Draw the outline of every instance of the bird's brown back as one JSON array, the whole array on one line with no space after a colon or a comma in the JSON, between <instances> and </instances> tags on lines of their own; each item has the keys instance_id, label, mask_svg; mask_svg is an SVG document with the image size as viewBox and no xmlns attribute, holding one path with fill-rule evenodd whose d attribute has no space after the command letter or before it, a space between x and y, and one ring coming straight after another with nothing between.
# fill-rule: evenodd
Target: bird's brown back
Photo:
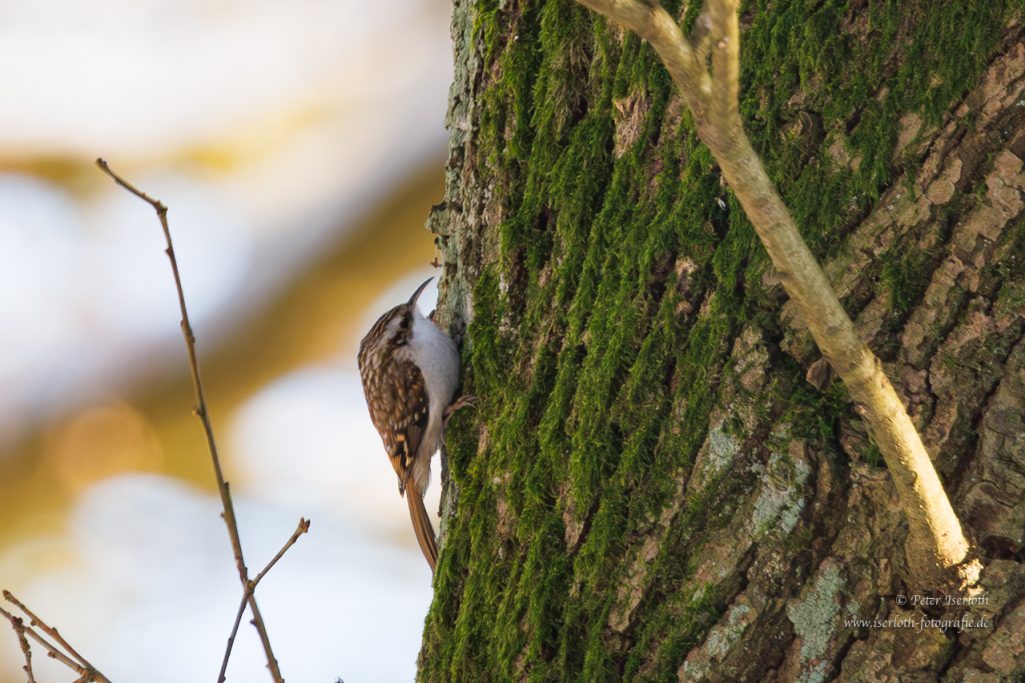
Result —
<instances>
[{"instance_id":1,"label":"bird's brown back","mask_svg":"<svg viewBox=\"0 0 1025 683\"><path fill-rule=\"evenodd\" d=\"M358 357L359 370L372 422L379 433L389 458L398 477L400 493L404 491L429 418L429 399L422 373L414 363L402 357L402 348L408 344L412 330L412 314L410 306L403 304L392 309L380 318L361 342ZM397 321L394 332L389 332L392 321Z\"/></svg>"}]
</instances>

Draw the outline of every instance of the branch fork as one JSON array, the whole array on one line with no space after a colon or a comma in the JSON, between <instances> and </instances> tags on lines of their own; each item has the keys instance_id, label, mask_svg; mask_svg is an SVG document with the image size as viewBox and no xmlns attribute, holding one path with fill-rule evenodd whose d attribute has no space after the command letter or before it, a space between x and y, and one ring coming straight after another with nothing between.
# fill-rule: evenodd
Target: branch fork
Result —
<instances>
[{"instance_id":1,"label":"branch fork","mask_svg":"<svg viewBox=\"0 0 1025 683\"><path fill-rule=\"evenodd\" d=\"M181 316L180 325L186 347L195 400L193 412L200 421L207 441L223 509L221 516L226 524L239 577L243 590L241 604L230 636L227 643L218 682L224 681L226 669L240 621L247 604L252 614L252 623L258 632L267 661L267 667L275 683L284 682L270 642L269 636L255 597L256 586L284 554L309 528L309 520L301 519L294 534L255 579L250 579L242 549L237 520L228 483L224 477L204 394L195 345L195 338L188 314L178 266L167 219L167 206L140 190L113 171L104 159L98 157L96 165L120 186L148 204L155 210L165 238L166 246L165 253L169 259L175 283Z\"/></svg>"}]
</instances>

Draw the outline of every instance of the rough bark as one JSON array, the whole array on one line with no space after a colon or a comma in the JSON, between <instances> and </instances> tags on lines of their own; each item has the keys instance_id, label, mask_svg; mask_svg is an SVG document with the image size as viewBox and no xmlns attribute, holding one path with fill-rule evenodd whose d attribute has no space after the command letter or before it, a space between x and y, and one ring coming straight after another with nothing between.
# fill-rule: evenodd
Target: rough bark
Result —
<instances>
[{"instance_id":1,"label":"rough bark","mask_svg":"<svg viewBox=\"0 0 1025 683\"><path fill-rule=\"evenodd\" d=\"M738 0L706 0L689 37L680 30L677 20L656 2L646 3L639 0L577 0L627 28L652 45L669 72L694 121L698 137L708 147L725 180L760 239L790 301L797 306L819 351L849 390L891 475L909 527L905 551L912 584L922 589L939 590L949 586L972 586L977 578L978 560L968 558L969 544L917 430L878 359L860 337L802 236L747 136L738 112L739 66ZM713 64L710 73L705 62Z\"/></svg>"},{"instance_id":2,"label":"rough bark","mask_svg":"<svg viewBox=\"0 0 1025 683\"><path fill-rule=\"evenodd\" d=\"M645 44L570 3L454 3L456 75L451 94L446 198L430 219L446 260L440 318L464 330L465 388L483 399L474 412L457 414L450 431L442 548L419 674L430 681L543 680L963 680L1012 680L1025 674L1025 557L1025 167L1025 48L1018 10L999 4L764 2L746 5L742 15L741 112L754 144L858 330L895 380L970 537L983 552L982 592L973 605L902 605L906 529L894 488L843 387L831 379L732 195L723 186L661 64ZM955 619L966 614L993 624L967 629L854 626L848 619Z\"/></svg>"}]
</instances>

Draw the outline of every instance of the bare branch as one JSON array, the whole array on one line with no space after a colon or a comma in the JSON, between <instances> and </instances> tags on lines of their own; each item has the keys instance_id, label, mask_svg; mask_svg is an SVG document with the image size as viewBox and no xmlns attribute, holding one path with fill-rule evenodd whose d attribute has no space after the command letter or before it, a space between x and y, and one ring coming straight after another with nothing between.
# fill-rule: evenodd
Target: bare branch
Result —
<instances>
[{"instance_id":1,"label":"bare branch","mask_svg":"<svg viewBox=\"0 0 1025 683\"><path fill-rule=\"evenodd\" d=\"M108 678L98 675L94 675L87 669L71 659L60 651L53 645L47 641L37 632L31 628L26 628L25 633L34 640L43 646L47 651L48 657L59 661L78 673L86 681L92 680L110 683Z\"/></svg>"},{"instance_id":2,"label":"bare branch","mask_svg":"<svg viewBox=\"0 0 1025 683\"><path fill-rule=\"evenodd\" d=\"M703 66L706 63L712 39L712 20L707 7L707 1L696 21L691 33L690 41L695 52L696 58Z\"/></svg>"},{"instance_id":3,"label":"bare branch","mask_svg":"<svg viewBox=\"0 0 1025 683\"><path fill-rule=\"evenodd\" d=\"M705 7L711 28L712 82L713 115L719 122L734 124L739 128L738 105L739 79L739 24L737 14L737 0L706 0Z\"/></svg>"},{"instance_id":4,"label":"bare branch","mask_svg":"<svg viewBox=\"0 0 1025 683\"><path fill-rule=\"evenodd\" d=\"M226 671L237 633L251 593L247 589L244 593L240 601L230 634L227 643L217 681L223 683L226 679Z\"/></svg>"},{"instance_id":5,"label":"bare branch","mask_svg":"<svg viewBox=\"0 0 1025 683\"><path fill-rule=\"evenodd\" d=\"M176 288L181 316L181 327L187 350L189 365L195 396L194 412L202 424L211 458L223 507L223 515L231 542L240 580L245 592L250 583L240 540L237 521L228 484L224 478L212 427L205 400L195 346L195 339L189 319L179 272L167 219L167 207L158 200L152 198L113 172L105 160L99 157L96 161L99 168L113 179L116 183L152 206L156 212L162 228L167 246L165 251L170 261ZM274 655L266 628L253 593L247 590L249 605L253 615L253 623L260 637L272 678L277 683L284 683L277 661Z\"/></svg>"},{"instance_id":6,"label":"bare branch","mask_svg":"<svg viewBox=\"0 0 1025 683\"><path fill-rule=\"evenodd\" d=\"M646 40L650 40L649 35L652 31L655 14L661 10L660 3L642 0L578 0L581 4L617 22L636 33Z\"/></svg>"},{"instance_id":7,"label":"bare branch","mask_svg":"<svg viewBox=\"0 0 1025 683\"><path fill-rule=\"evenodd\" d=\"M656 0L577 0L580 4L598 12L633 31L653 46L677 85L692 111L703 114L709 105L711 93L711 79L700 51L705 48L699 43L695 45L685 36L674 18L667 13Z\"/></svg>"},{"instance_id":8,"label":"bare branch","mask_svg":"<svg viewBox=\"0 0 1025 683\"><path fill-rule=\"evenodd\" d=\"M301 517L295 531L278 552L258 574L250 583L250 592L254 592L256 587L264 577L292 546L295 544L299 537L308 532L310 525L310 521Z\"/></svg>"},{"instance_id":9,"label":"bare branch","mask_svg":"<svg viewBox=\"0 0 1025 683\"><path fill-rule=\"evenodd\" d=\"M238 630L249 599L262 579L296 541L302 535L308 532L310 524L309 520L301 518L295 531L278 552L272 559L247 586L240 601L235 619L227 643L218 678L218 683L225 681L227 668L236 635Z\"/></svg>"},{"instance_id":10,"label":"bare branch","mask_svg":"<svg viewBox=\"0 0 1025 683\"><path fill-rule=\"evenodd\" d=\"M35 626L55 640L67 653L75 659L83 666L88 668L92 668L88 661L77 652L60 634L56 628L50 627L31 611L8 590L4 590L3 595L5 599L13 604L31 619L31 625Z\"/></svg>"},{"instance_id":11,"label":"bare branch","mask_svg":"<svg viewBox=\"0 0 1025 683\"><path fill-rule=\"evenodd\" d=\"M72 659L33 628L24 626L22 619L0 607L0 615L8 619L18 636L21 647L26 659L25 669L30 683L34 681L31 668L29 644L26 637L32 638L46 650L49 657L63 663L80 675L80 680L101 683L111 683L109 679L101 673L71 648L63 638L53 629L40 620L9 592L5 590L4 595L8 600L19 607L29 618L32 625L37 626L64 646L69 653L73 653L78 661Z\"/></svg>"},{"instance_id":12,"label":"bare branch","mask_svg":"<svg viewBox=\"0 0 1025 683\"><path fill-rule=\"evenodd\" d=\"M31 663L31 650L25 634L25 627L21 618L14 617L10 620L15 631L25 660L25 664L23 668L27 676L27 683L36 683Z\"/></svg>"}]
</instances>

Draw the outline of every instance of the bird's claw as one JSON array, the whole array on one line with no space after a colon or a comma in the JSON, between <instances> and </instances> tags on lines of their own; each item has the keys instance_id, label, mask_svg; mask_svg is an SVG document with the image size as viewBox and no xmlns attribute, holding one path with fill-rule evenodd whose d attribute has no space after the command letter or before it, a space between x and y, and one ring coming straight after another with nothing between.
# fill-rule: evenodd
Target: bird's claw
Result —
<instances>
[{"instance_id":1,"label":"bird's claw","mask_svg":"<svg viewBox=\"0 0 1025 683\"><path fill-rule=\"evenodd\" d=\"M456 400L445 409L443 416L445 423L448 421L455 412L462 408L474 406L480 402L480 398L473 395L464 395Z\"/></svg>"}]
</instances>

